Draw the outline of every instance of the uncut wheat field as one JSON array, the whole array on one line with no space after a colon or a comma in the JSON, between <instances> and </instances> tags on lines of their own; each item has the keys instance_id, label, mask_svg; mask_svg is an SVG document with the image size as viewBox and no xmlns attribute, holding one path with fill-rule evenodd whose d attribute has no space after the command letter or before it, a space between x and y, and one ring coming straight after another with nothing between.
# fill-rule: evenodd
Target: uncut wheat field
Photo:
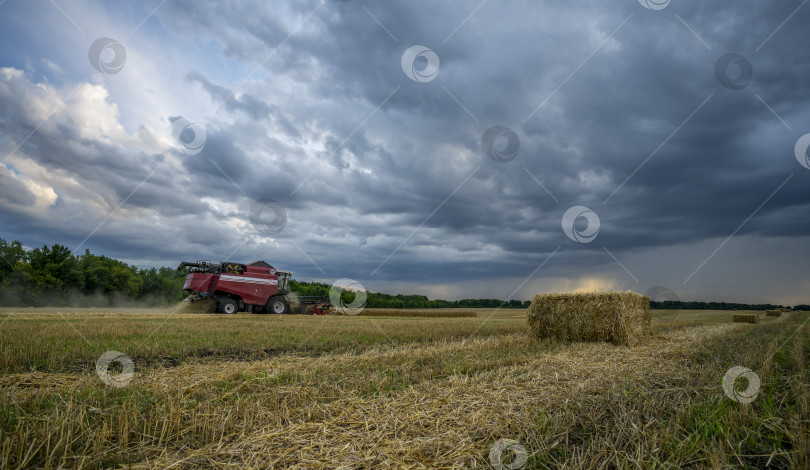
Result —
<instances>
[{"instance_id":1,"label":"uncut wheat field","mask_svg":"<svg viewBox=\"0 0 810 470\"><path fill-rule=\"evenodd\" d=\"M389 311L350 316L180 314L167 310L93 310L47 309L0 310L0 391L3 407L0 417L0 467L7 468L753 468L808 468L810 451L808 373L810 350L809 313L790 312L778 317L763 316L757 324L731 323L732 312L653 311L654 333L634 348L603 343L561 342L528 337L525 310L473 310L446 316L411 316ZM752 374L726 391L725 380L734 367L748 367L760 380L751 401Z\"/></svg>"}]
</instances>

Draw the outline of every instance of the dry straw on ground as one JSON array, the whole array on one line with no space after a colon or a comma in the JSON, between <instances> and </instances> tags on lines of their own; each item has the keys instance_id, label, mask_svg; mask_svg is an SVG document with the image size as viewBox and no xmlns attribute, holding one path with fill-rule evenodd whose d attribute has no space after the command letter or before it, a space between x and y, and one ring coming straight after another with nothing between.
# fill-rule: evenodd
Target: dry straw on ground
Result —
<instances>
[{"instance_id":1,"label":"dry straw on ground","mask_svg":"<svg viewBox=\"0 0 810 470\"><path fill-rule=\"evenodd\" d=\"M758 316L755 314L733 314L732 321L736 323L758 323Z\"/></svg>"},{"instance_id":2,"label":"dry straw on ground","mask_svg":"<svg viewBox=\"0 0 810 470\"><path fill-rule=\"evenodd\" d=\"M569 440L567 427L554 425L547 440L531 442L536 422L527 418L527 410L557 409L561 415L580 416L583 410L573 411L569 399L590 408L589 401L609 390L617 391L627 382L640 384L663 377L683 383L690 368L683 353L733 329L732 325L684 329L636 348L618 350L607 344L550 345L546 350L532 350L536 345L522 334L420 345L411 344L380 348L359 354L328 354L318 358L285 356L254 362L201 363L143 371L127 390L160 398L162 407L144 415L132 399L114 408L88 408L80 394L99 382L95 375L50 377L40 373L0 377L0 390L9 389L8 396L17 403L46 393L71 397L61 411L48 414L49 424L79 444L64 450L71 467L80 467L83 451L94 459L84 467L105 467L103 457L124 460L127 468L359 468L490 468L486 455L497 436L510 435L531 450L559 451ZM408 386L373 395L362 392L370 379L377 383L380 363L395 369L400 378L410 377ZM439 373L448 359L466 361L477 356L475 374ZM13 436L20 449L44 442L51 431L44 423L26 442L24 435ZM64 445L54 437L45 444L59 459ZM103 423L103 428L88 430L90 420ZM138 441L124 441L118 435L137 436ZM589 468L595 465L581 464L573 468ZM135 434L127 426L138 426Z\"/></svg>"},{"instance_id":3,"label":"dry straw on ground","mask_svg":"<svg viewBox=\"0 0 810 470\"><path fill-rule=\"evenodd\" d=\"M769 310L765 311L765 313L766 316L777 316L775 317L781 316L782 310Z\"/></svg>"},{"instance_id":4,"label":"dry straw on ground","mask_svg":"<svg viewBox=\"0 0 810 470\"><path fill-rule=\"evenodd\" d=\"M635 345L651 333L650 298L627 290L626 292L543 294L535 296L528 310L528 320L531 334L537 337L551 337L564 340L583 341L606 341L622 345Z\"/></svg>"},{"instance_id":5,"label":"dry straw on ground","mask_svg":"<svg viewBox=\"0 0 810 470\"><path fill-rule=\"evenodd\" d=\"M216 300L210 299L202 299L194 301L189 299L181 303L172 313L216 313Z\"/></svg>"},{"instance_id":6,"label":"dry straw on ground","mask_svg":"<svg viewBox=\"0 0 810 470\"><path fill-rule=\"evenodd\" d=\"M503 436L519 441L531 455L530 468L664 468L744 466L763 468L766 461L779 468L806 468L804 454L807 393L803 348L810 332L799 331L788 367L794 376L770 376L775 351L800 323L785 325L780 319L756 331L774 330L770 336L748 335L743 325L675 327L630 349L603 343L561 344L531 340L521 333L476 338L456 337L428 343L381 344L363 352L329 353L315 357L286 353L259 361L197 361L175 367L141 368L126 390L105 390L94 371L78 374L25 373L0 376L0 392L14 411L11 432L1 437L0 460L8 468L29 467L72 468L300 468L489 468L488 452L495 440ZM762 357L767 359L757 372L789 387L791 395L774 394L774 403L797 403L788 416L779 410L757 415L758 407L730 407L728 413L715 413L721 399L729 404L717 382L730 363L759 364ZM702 424L706 418L728 432L722 437L695 435L690 426ZM740 443L744 438L767 451L759 453Z\"/></svg>"}]
</instances>

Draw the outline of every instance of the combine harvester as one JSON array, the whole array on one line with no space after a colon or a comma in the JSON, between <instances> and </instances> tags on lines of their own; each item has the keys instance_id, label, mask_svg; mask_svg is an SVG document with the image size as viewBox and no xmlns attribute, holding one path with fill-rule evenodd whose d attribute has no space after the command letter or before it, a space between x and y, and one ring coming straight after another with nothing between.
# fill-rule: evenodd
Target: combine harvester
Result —
<instances>
[{"instance_id":1,"label":"combine harvester","mask_svg":"<svg viewBox=\"0 0 810 470\"><path fill-rule=\"evenodd\" d=\"M182 262L177 269L181 271L189 269L183 288L191 294L188 301L214 300L218 313L233 314L238 312L286 314L292 313L288 283L292 273L287 271L280 271L263 261L246 264L227 262L216 264L206 261ZM331 305L328 297L294 297L297 311L310 311L315 314L328 314Z\"/></svg>"}]
</instances>

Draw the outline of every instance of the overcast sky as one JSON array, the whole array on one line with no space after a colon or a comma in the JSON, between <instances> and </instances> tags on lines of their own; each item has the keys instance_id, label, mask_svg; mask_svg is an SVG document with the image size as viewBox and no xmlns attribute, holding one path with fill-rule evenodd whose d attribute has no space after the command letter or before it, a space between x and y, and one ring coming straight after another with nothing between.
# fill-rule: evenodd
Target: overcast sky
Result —
<instances>
[{"instance_id":1,"label":"overcast sky","mask_svg":"<svg viewBox=\"0 0 810 470\"><path fill-rule=\"evenodd\" d=\"M61 243L80 253L87 249L141 266L176 266L181 260L265 260L303 280L355 279L373 291L426 294L433 298L491 297L529 299L535 292L666 287L679 299L810 304L810 136L810 61L810 7L800 0L760 1L436 1L306 0L202 3L188 0L133 2L4 1L0 3L0 237L30 246Z\"/></svg>"}]
</instances>

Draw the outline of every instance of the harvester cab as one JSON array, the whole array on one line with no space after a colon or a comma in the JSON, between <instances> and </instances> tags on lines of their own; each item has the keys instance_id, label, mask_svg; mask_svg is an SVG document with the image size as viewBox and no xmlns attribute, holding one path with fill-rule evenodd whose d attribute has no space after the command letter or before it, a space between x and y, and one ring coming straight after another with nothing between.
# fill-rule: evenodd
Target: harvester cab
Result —
<instances>
[{"instance_id":1,"label":"harvester cab","mask_svg":"<svg viewBox=\"0 0 810 470\"><path fill-rule=\"evenodd\" d=\"M216 302L216 310L220 313L232 314L241 311L256 313L270 313L283 314L290 313L288 283L292 273L287 271L278 271L274 267L263 261L246 264L224 261L218 264L207 261L183 262L178 266L178 270L188 270L183 289L193 295L193 300L212 299Z\"/></svg>"},{"instance_id":2,"label":"harvester cab","mask_svg":"<svg viewBox=\"0 0 810 470\"><path fill-rule=\"evenodd\" d=\"M283 271L277 270L276 274L278 277L278 289L282 291L288 291L288 280L292 277L292 272L287 271Z\"/></svg>"}]
</instances>

